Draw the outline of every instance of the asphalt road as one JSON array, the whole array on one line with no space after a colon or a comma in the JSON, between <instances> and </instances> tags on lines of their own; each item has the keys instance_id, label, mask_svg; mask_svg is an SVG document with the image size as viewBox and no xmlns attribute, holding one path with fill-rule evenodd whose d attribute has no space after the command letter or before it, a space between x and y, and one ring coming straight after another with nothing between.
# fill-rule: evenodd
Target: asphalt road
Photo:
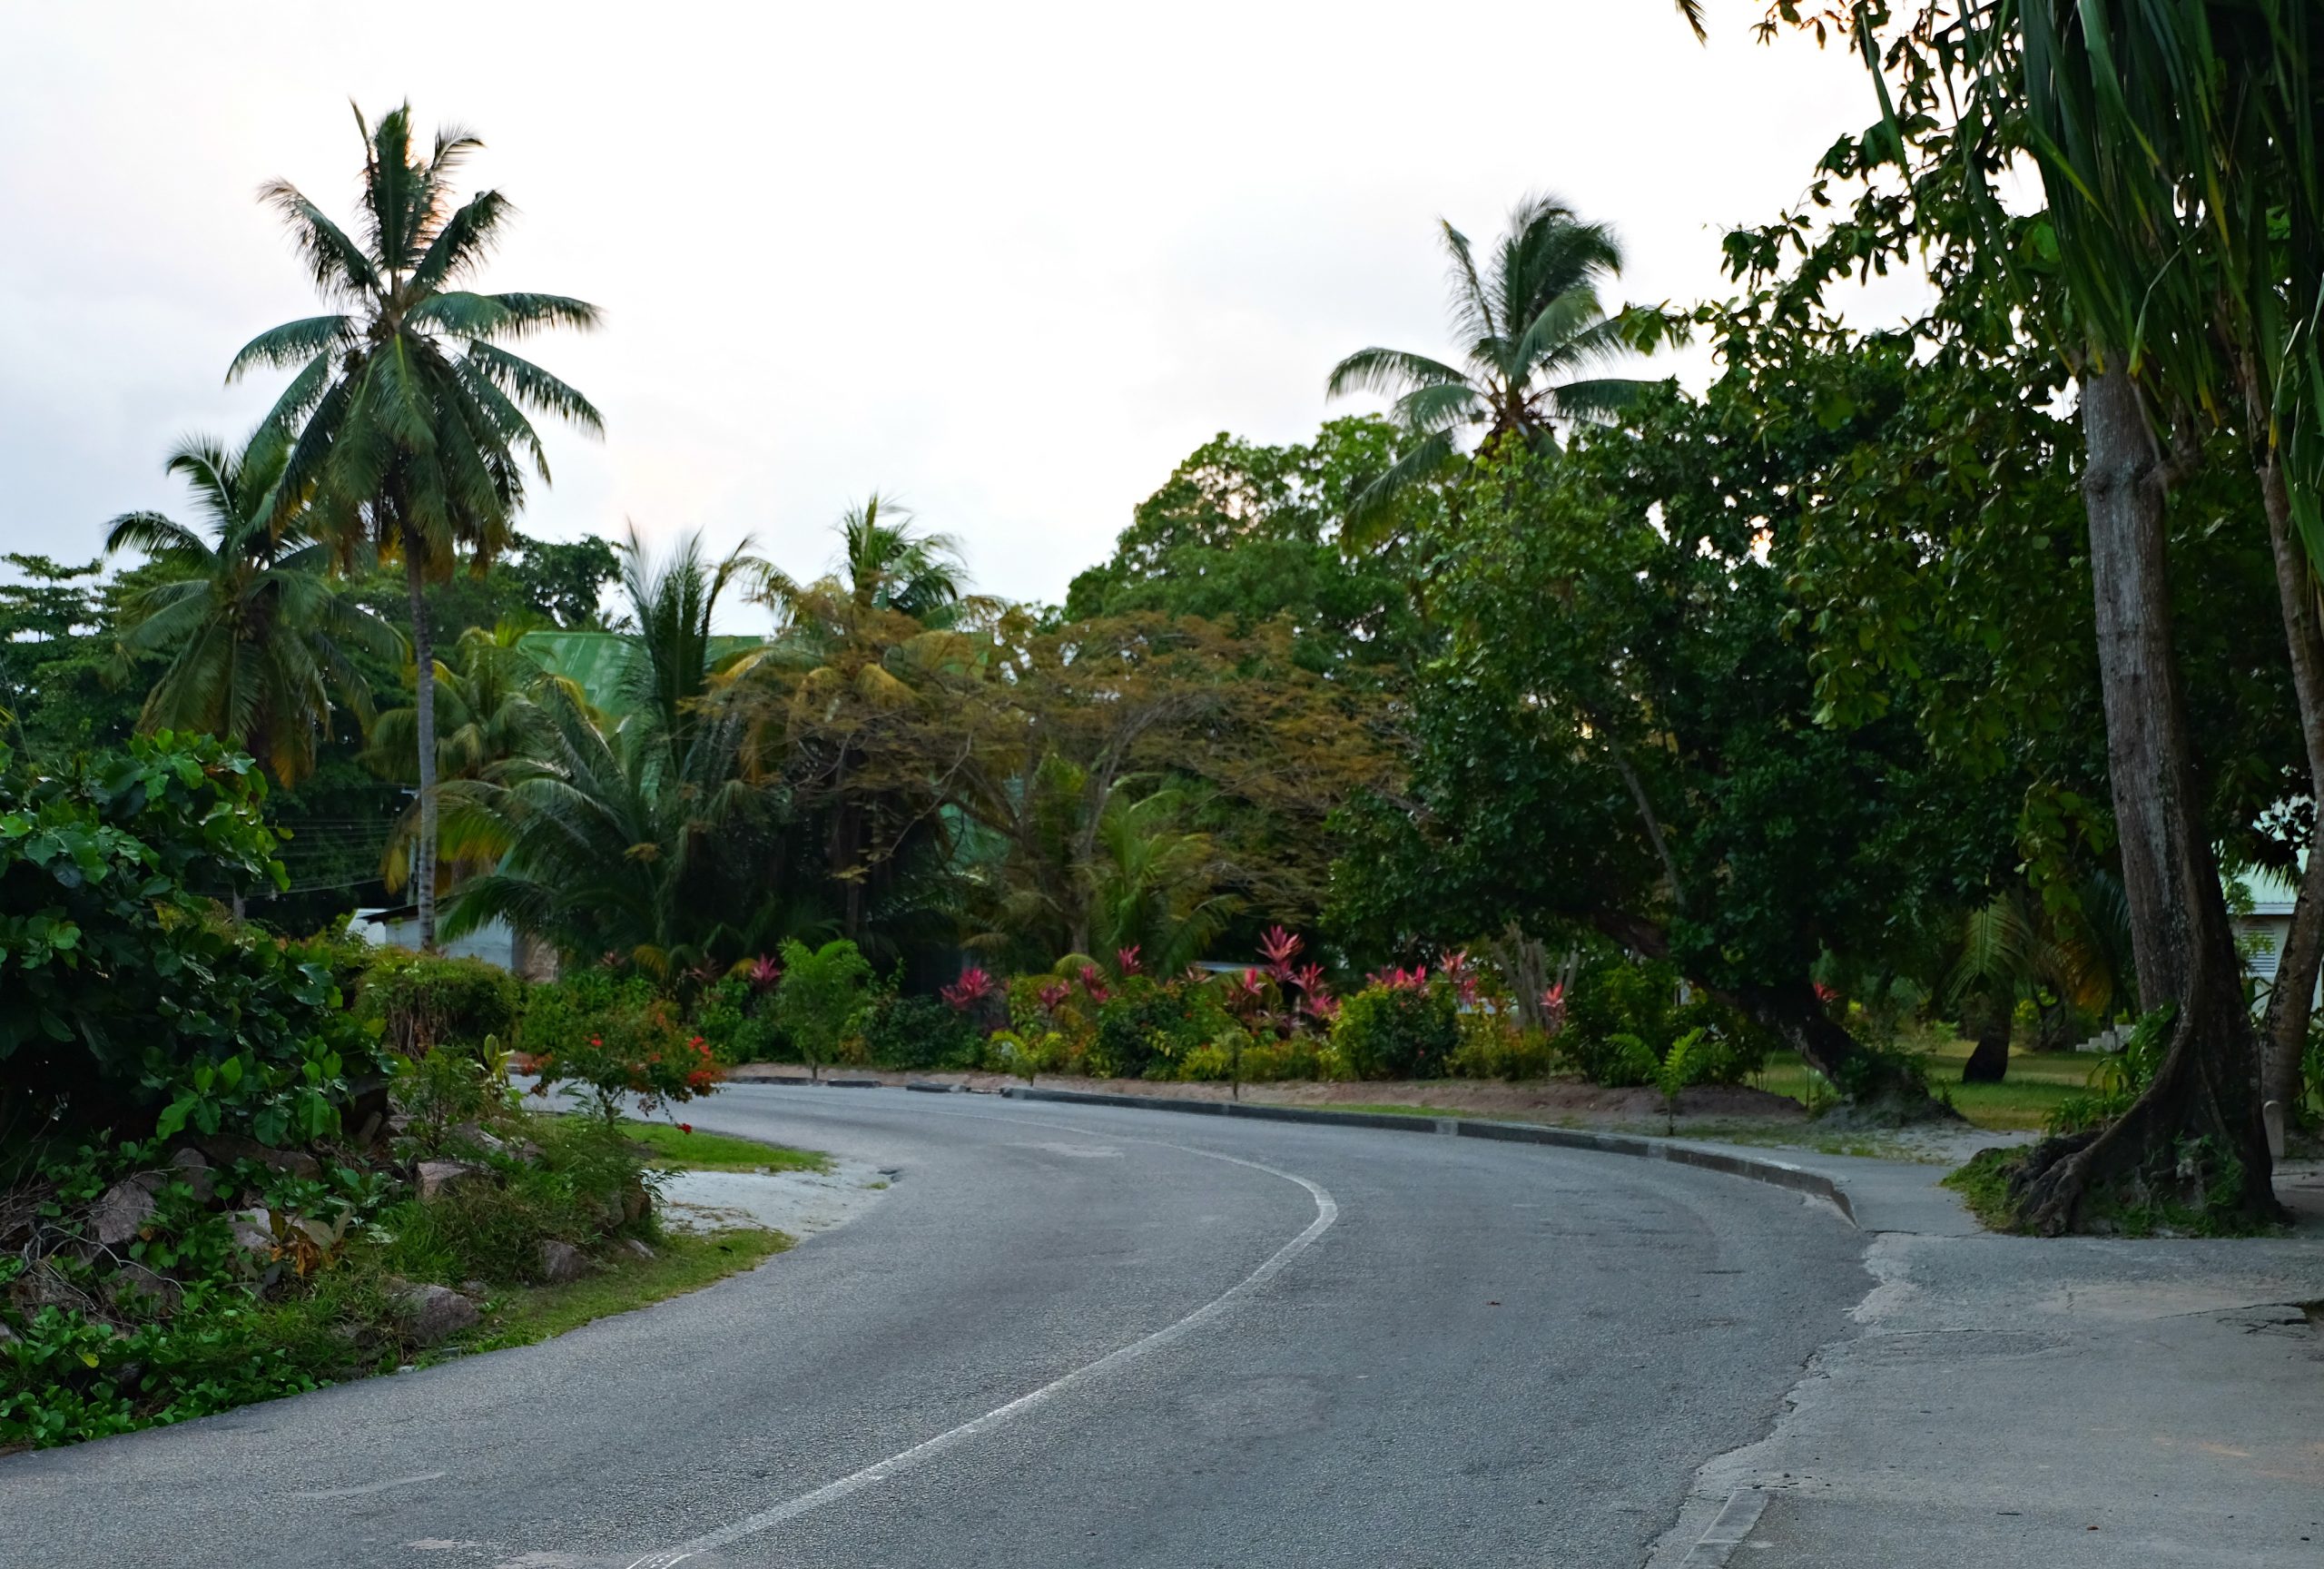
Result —
<instances>
[{"instance_id":1,"label":"asphalt road","mask_svg":"<svg viewBox=\"0 0 2324 1569\"><path fill-rule=\"evenodd\" d=\"M1479 1140L882 1090L734 1087L688 1114L699 1125L872 1160L900 1175L865 1216L718 1287L543 1343L78 1447L0 1459L0 1564L15 1565L624 1569L630 1565L1065 1566L1637 1566L1707 1458L1761 1437L1814 1350L1848 1333L1847 1310L1868 1288L1858 1233L1786 1191L1659 1162Z\"/></svg>"}]
</instances>

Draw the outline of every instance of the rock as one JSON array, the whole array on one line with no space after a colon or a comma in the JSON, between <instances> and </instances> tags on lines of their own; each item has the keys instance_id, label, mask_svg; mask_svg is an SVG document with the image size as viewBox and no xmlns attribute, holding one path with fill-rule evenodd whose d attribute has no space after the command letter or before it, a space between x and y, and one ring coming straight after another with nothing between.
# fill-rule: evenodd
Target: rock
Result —
<instances>
[{"instance_id":1,"label":"rock","mask_svg":"<svg viewBox=\"0 0 2324 1569\"><path fill-rule=\"evenodd\" d=\"M621 1244L622 1248L641 1260L651 1260L658 1256L651 1246L640 1239L633 1238L625 1239Z\"/></svg>"},{"instance_id":2,"label":"rock","mask_svg":"<svg viewBox=\"0 0 2324 1569\"><path fill-rule=\"evenodd\" d=\"M133 1239L152 1219L157 1207L151 1192L133 1179L113 1184L96 1202L90 1214L91 1235L103 1248L116 1248Z\"/></svg>"},{"instance_id":3,"label":"rock","mask_svg":"<svg viewBox=\"0 0 2324 1569\"><path fill-rule=\"evenodd\" d=\"M407 1337L419 1345L433 1345L481 1321L476 1302L448 1287L434 1284L407 1287L394 1298L395 1314Z\"/></svg>"},{"instance_id":4,"label":"rock","mask_svg":"<svg viewBox=\"0 0 2324 1569\"><path fill-rule=\"evenodd\" d=\"M652 1206L650 1195L642 1184L633 1183L624 1190L622 1197L624 1223L633 1223L642 1219Z\"/></svg>"},{"instance_id":5,"label":"rock","mask_svg":"<svg viewBox=\"0 0 2324 1569\"><path fill-rule=\"evenodd\" d=\"M231 1244L239 1252L271 1258L277 1247L271 1211L263 1208L252 1208L235 1212L230 1220Z\"/></svg>"},{"instance_id":6,"label":"rock","mask_svg":"<svg viewBox=\"0 0 2324 1569\"><path fill-rule=\"evenodd\" d=\"M489 1294L489 1283L479 1278L472 1278L462 1281L460 1288L463 1294L480 1301Z\"/></svg>"},{"instance_id":7,"label":"rock","mask_svg":"<svg viewBox=\"0 0 2324 1569\"><path fill-rule=\"evenodd\" d=\"M453 1160L427 1160L418 1165L416 1173L419 1198L424 1202L433 1202L463 1186L488 1179L487 1169L471 1162Z\"/></svg>"},{"instance_id":8,"label":"rock","mask_svg":"<svg viewBox=\"0 0 2324 1569\"><path fill-rule=\"evenodd\" d=\"M544 1283L554 1285L566 1284L578 1279L585 1271L586 1259L578 1248L563 1241L548 1240L541 1243L539 1249L539 1275Z\"/></svg>"},{"instance_id":9,"label":"rock","mask_svg":"<svg viewBox=\"0 0 2324 1569\"><path fill-rule=\"evenodd\" d=\"M477 1123L470 1122L458 1125L451 1129L447 1135L447 1142L487 1155L507 1153L508 1147L506 1141Z\"/></svg>"},{"instance_id":10,"label":"rock","mask_svg":"<svg viewBox=\"0 0 2324 1569\"><path fill-rule=\"evenodd\" d=\"M189 1146L178 1149L171 1157L171 1175L191 1185L198 1200L206 1204L214 1197L216 1187L215 1173L209 1161L201 1151Z\"/></svg>"},{"instance_id":11,"label":"rock","mask_svg":"<svg viewBox=\"0 0 2324 1569\"><path fill-rule=\"evenodd\" d=\"M84 1309L90 1305L88 1298L49 1263L36 1263L8 1288L8 1298L27 1318L47 1307Z\"/></svg>"},{"instance_id":12,"label":"rock","mask_svg":"<svg viewBox=\"0 0 2324 1569\"><path fill-rule=\"evenodd\" d=\"M182 1288L177 1281L134 1261L121 1268L105 1282L104 1292L108 1303L117 1308L144 1304L150 1305L156 1316L165 1317L174 1315L182 1302Z\"/></svg>"},{"instance_id":13,"label":"rock","mask_svg":"<svg viewBox=\"0 0 2324 1569\"><path fill-rule=\"evenodd\" d=\"M252 1160L301 1179L319 1179L323 1172L318 1159L303 1151L275 1149L248 1139L222 1135L206 1138L200 1147L212 1162L225 1166L239 1160Z\"/></svg>"}]
</instances>

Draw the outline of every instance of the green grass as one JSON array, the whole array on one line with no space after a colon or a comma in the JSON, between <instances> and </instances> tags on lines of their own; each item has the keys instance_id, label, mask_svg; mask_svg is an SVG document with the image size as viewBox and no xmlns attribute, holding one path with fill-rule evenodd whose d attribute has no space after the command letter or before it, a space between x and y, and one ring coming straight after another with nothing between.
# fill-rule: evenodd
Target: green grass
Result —
<instances>
[{"instance_id":1,"label":"green grass","mask_svg":"<svg viewBox=\"0 0 2324 1569\"><path fill-rule=\"evenodd\" d=\"M1943 1185L1959 1193L1966 1206L1984 1227L1995 1231L2014 1230L2015 1216L2009 1200L2007 1172L2024 1156L2021 1150L1991 1150L1983 1151L1943 1179Z\"/></svg>"},{"instance_id":2,"label":"green grass","mask_svg":"<svg viewBox=\"0 0 2324 1569\"><path fill-rule=\"evenodd\" d=\"M2100 1059L2090 1054L2013 1052L2004 1081L1999 1084L1964 1084L1959 1078L1971 1049L1971 1042L1950 1040L1925 1054L1930 1089L1946 1097L1971 1124L1994 1131L2040 1130L2055 1105L2086 1088L2088 1076ZM1811 1073L1794 1053L1772 1054L1765 1070L1749 1081L1754 1086L1807 1102Z\"/></svg>"},{"instance_id":3,"label":"green grass","mask_svg":"<svg viewBox=\"0 0 2324 1569\"><path fill-rule=\"evenodd\" d=\"M627 1311L704 1288L724 1277L753 1267L793 1244L784 1233L757 1229L740 1229L696 1236L674 1233L655 1244L655 1257L647 1260L616 1251L606 1271L566 1285L517 1288L497 1296L487 1306L486 1321L464 1338L443 1348L444 1355L469 1354L528 1344L559 1335L598 1318Z\"/></svg>"},{"instance_id":4,"label":"green grass","mask_svg":"<svg viewBox=\"0 0 2324 1569\"><path fill-rule=\"evenodd\" d=\"M775 1172L794 1171L828 1172L831 1163L826 1155L705 1130L686 1131L677 1124L625 1119L620 1127L631 1141L650 1152L649 1164L664 1169Z\"/></svg>"}]
</instances>

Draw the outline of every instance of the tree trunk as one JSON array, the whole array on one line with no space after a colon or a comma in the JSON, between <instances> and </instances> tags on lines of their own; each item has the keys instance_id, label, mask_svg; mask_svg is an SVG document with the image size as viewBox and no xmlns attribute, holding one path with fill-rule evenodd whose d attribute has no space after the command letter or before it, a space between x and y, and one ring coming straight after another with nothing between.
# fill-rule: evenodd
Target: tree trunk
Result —
<instances>
[{"instance_id":1,"label":"tree trunk","mask_svg":"<svg viewBox=\"0 0 2324 1569\"><path fill-rule=\"evenodd\" d=\"M2091 545L2097 649L2108 735L2110 779L2142 1011L2173 1008L2168 1041L2154 1080L2124 1116L2100 1132L2046 1141L2028 1155L2012 1185L2019 1222L2045 1235L2077 1229L2115 1209L2140 1212L2152 1220L2237 1227L2279 1219L2259 1093L2258 1038L2247 1011L2219 873L2201 823L2189 725L2171 635L2163 467L2137 385L2121 363L2080 383L2086 456L2083 484Z\"/></svg>"},{"instance_id":2,"label":"tree trunk","mask_svg":"<svg viewBox=\"0 0 2324 1569\"><path fill-rule=\"evenodd\" d=\"M2011 1040L2014 1010L2009 993L1974 993L1964 1010L1963 1025L1971 1031L1975 1045L1963 1070L1961 1079L1964 1083L2000 1083L2005 1080Z\"/></svg>"},{"instance_id":3,"label":"tree trunk","mask_svg":"<svg viewBox=\"0 0 2324 1569\"><path fill-rule=\"evenodd\" d=\"M1930 1096L1918 1072L1898 1059L1871 1051L1831 1017L1824 1002L1805 980L1780 986L1754 986L1726 994L1706 987L1778 1037L1832 1085L1844 1100L1851 1120L1885 1124L1959 1119L1956 1111Z\"/></svg>"},{"instance_id":4,"label":"tree trunk","mask_svg":"<svg viewBox=\"0 0 2324 1569\"><path fill-rule=\"evenodd\" d=\"M437 759L432 649L420 545L408 534L402 542L413 627L413 652L415 662L415 707L419 802L419 826L413 874L421 951L432 952L436 947L436 884L438 833Z\"/></svg>"},{"instance_id":5,"label":"tree trunk","mask_svg":"<svg viewBox=\"0 0 2324 1569\"><path fill-rule=\"evenodd\" d=\"M2279 456L2271 450L2260 467L2260 477L2310 782L2310 797L2324 825L2324 625L2319 625L2315 598L2316 579L2301 545L2293 534L2290 502ZM2290 1110L2300 1100L2300 1071L2320 964L2324 964L2324 833L2312 834L2306 865L2299 881L2292 916L2267 1002L2260 1096Z\"/></svg>"}]
</instances>

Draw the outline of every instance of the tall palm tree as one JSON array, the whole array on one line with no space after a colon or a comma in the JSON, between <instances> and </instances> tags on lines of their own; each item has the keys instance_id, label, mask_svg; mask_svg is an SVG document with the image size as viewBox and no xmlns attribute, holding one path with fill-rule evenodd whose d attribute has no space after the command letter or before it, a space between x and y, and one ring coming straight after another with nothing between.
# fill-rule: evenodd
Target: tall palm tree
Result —
<instances>
[{"instance_id":1,"label":"tall palm tree","mask_svg":"<svg viewBox=\"0 0 2324 1569\"><path fill-rule=\"evenodd\" d=\"M169 662L143 706L140 728L206 731L251 753L285 785L295 784L313 770L317 739L330 731L332 690L363 720L371 716L368 686L350 654L400 660L404 641L394 629L354 601L331 575L331 550L310 534L306 516L293 506L286 516L278 494L290 448L271 425L233 451L207 436L186 439L170 455L166 469L187 479L212 536L210 539L157 512L132 512L113 519L105 540L108 552L134 548L150 555L170 577L128 597L116 631L124 655L167 655Z\"/></svg>"},{"instance_id":2,"label":"tall palm tree","mask_svg":"<svg viewBox=\"0 0 2324 1569\"><path fill-rule=\"evenodd\" d=\"M1514 208L1507 231L1481 272L1469 239L1447 222L1441 225L1452 282L1452 317L1462 344L1458 366L1406 350L1370 346L1346 357L1331 372L1327 396L1366 390L1392 395L1391 416L1404 432L1405 444L1396 461L1357 497L1351 510L1356 522L1377 516L1396 496L1442 471L1454 457L1462 433L1475 431L1482 448L1512 439L1537 448L1553 445L1556 424L1605 419L1630 403L1646 382L1585 373L1651 345L1671 327L1658 311L1605 312L1598 290L1621 271L1621 250L1607 225L1587 222L1555 197L1535 194Z\"/></svg>"},{"instance_id":3,"label":"tall palm tree","mask_svg":"<svg viewBox=\"0 0 2324 1569\"><path fill-rule=\"evenodd\" d=\"M528 410L601 433L601 416L577 390L499 344L556 326L586 330L597 324L596 308L573 298L530 292L477 293L464 287L501 235L513 211L499 192L487 190L455 206L451 179L481 142L465 130L442 129L427 156L414 149L408 104L361 127L367 142L358 242L286 181L271 182L261 194L284 220L317 288L337 311L274 327L246 344L227 371L230 382L254 367L298 368L270 420L295 439L281 482L281 505L310 498L316 530L351 552L367 545L403 561L413 618L420 814L419 898L421 945L435 944L436 764L433 653L424 587L448 575L463 548L480 567L506 543L525 496L525 459L545 482L549 470Z\"/></svg>"}]
</instances>

